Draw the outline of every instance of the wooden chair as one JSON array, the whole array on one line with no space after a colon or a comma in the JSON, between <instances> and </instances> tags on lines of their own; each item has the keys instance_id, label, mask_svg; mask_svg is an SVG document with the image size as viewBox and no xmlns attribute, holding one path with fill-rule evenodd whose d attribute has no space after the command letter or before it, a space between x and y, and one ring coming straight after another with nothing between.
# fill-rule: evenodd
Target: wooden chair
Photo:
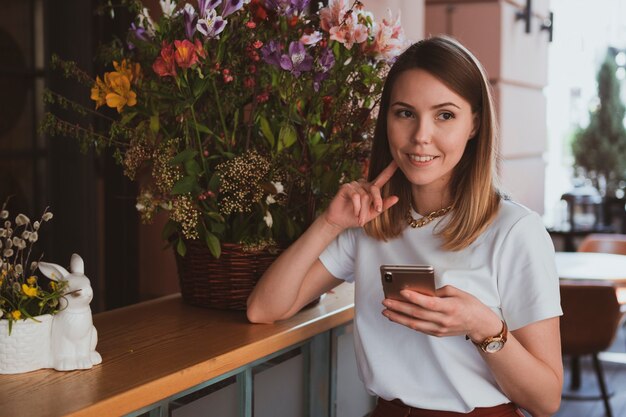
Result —
<instances>
[{"instance_id":1,"label":"wooden chair","mask_svg":"<svg viewBox=\"0 0 626 417\"><path fill-rule=\"evenodd\" d=\"M596 234L588 234L581 242L577 250L579 252L589 252L606 253L626 255L626 234Z\"/></svg>"},{"instance_id":2,"label":"wooden chair","mask_svg":"<svg viewBox=\"0 0 626 417\"><path fill-rule=\"evenodd\" d=\"M617 299L614 282L607 282L561 281L560 288L563 313L561 320L561 341L563 354L570 356L574 359L587 355L591 355L601 394L601 397L575 397L563 395L565 399L603 399L607 416L612 417L612 412L609 400L609 395L605 381L601 364L598 358L599 353L608 349L614 340L624 314L621 309ZM574 375L580 369L572 367L572 388L576 389L580 385L579 375Z\"/></svg>"}]
</instances>

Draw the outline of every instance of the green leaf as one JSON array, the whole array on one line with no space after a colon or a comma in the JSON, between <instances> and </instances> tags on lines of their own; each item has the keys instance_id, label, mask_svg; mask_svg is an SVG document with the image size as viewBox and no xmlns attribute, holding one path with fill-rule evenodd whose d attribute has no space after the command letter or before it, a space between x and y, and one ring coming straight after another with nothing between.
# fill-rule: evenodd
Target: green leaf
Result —
<instances>
[{"instance_id":1,"label":"green leaf","mask_svg":"<svg viewBox=\"0 0 626 417\"><path fill-rule=\"evenodd\" d=\"M185 169L187 173L190 176L198 176L202 171L202 169L198 162L194 159L192 159L185 162Z\"/></svg>"},{"instance_id":2,"label":"green leaf","mask_svg":"<svg viewBox=\"0 0 626 417\"><path fill-rule=\"evenodd\" d=\"M281 127L279 134L278 143L278 151L279 153L282 149L291 147L297 140L297 136L295 128L291 124L286 124Z\"/></svg>"},{"instance_id":3,"label":"green leaf","mask_svg":"<svg viewBox=\"0 0 626 417\"><path fill-rule=\"evenodd\" d=\"M181 152L172 158L169 162L170 165L177 165L190 160L194 158L199 153L195 150L191 149L186 149Z\"/></svg>"},{"instance_id":4,"label":"green leaf","mask_svg":"<svg viewBox=\"0 0 626 417\"><path fill-rule=\"evenodd\" d=\"M175 195L180 195L184 194L191 193L197 185L195 176L186 176L178 181L173 185L171 193Z\"/></svg>"},{"instance_id":5,"label":"green leaf","mask_svg":"<svg viewBox=\"0 0 626 417\"><path fill-rule=\"evenodd\" d=\"M207 134L213 134L213 132L206 126L202 124L198 123L192 123L199 132Z\"/></svg>"},{"instance_id":6,"label":"green leaf","mask_svg":"<svg viewBox=\"0 0 626 417\"><path fill-rule=\"evenodd\" d=\"M260 116L259 119L261 132L262 132L264 136L268 141L268 142L272 148L275 146L275 137L271 129L270 125L268 121L264 116Z\"/></svg>"},{"instance_id":7,"label":"green leaf","mask_svg":"<svg viewBox=\"0 0 626 417\"><path fill-rule=\"evenodd\" d=\"M184 257L186 253L186 246L182 238L179 238L177 244L176 249L178 254L182 257Z\"/></svg>"},{"instance_id":8,"label":"green leaf","mask_svg":"<svg viewBox=\"0 0 626 417\"><path fill-rule=\"evenodd\" d=\"M171 220L168 220L168 221L165 225L162 231L162 236L163 240L169 240L170 237L177 231L178 227L177 228L177 223Z\"/></svg>"},{"instance_id":9,"label":"green leaf","mask_svg":"<svg viewBox=\"0 0 626 417\"><path fill-rule=\"evenodd\" d=\"M216 212L208 212L207 215L210 218L218 222L222 223L226 222L225 221L224 217L220 214Z\"/></svg>"},{"instance_id":10,"label":"green leaf","mask_svg":"<svg viewBox=\"0 0 626 417\"><path fill-rule=\"evenodd\" d=\"M210 232L209 233L207 230L205 239L207 246L209 249L211 253L216 259L220 257L221 253L221 248L219 240L215 235Z\"/></svg>"},{"instance_id":11,"label":"green leaf","mask_svg":"<svg viewBox=\"0 0 626 417\"><path fill-rule=\"evenodd\" d=\"M158 115L154 115L150 117L150 129L154 134L158 133L160 125L160 123Z\"/></svg>"}]
</instances>

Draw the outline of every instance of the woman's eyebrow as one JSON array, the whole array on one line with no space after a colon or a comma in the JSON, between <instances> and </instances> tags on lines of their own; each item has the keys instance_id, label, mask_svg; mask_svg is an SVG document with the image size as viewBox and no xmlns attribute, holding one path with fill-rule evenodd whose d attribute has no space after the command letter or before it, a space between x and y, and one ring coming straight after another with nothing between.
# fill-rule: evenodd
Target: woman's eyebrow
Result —
<instances>
[{"instance_id":1,"label":"woman's eyebrow","mask_svg":"<svg viewBox=\"0 0 626 417\"><path fill-rule=\"evenodd\" d=\"M448 106L452 106L458 108L460 111L461 107L456 104L452 102L443 102L445 103L437 104L431 107L431 109L437 109ZM390 107L396 106L400 106L410 108L414 108L413 106L407 103L401 101L397 101L393 103L392 103Z\"/></svg>"}]
</instances>

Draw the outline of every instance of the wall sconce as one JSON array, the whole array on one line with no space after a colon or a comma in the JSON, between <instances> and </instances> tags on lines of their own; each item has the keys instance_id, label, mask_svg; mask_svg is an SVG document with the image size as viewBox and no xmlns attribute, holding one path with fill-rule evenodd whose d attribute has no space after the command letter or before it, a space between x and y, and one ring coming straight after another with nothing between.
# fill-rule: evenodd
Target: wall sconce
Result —
<instances>
[{"instance_id":1,"label":"wall sconce","mask_svg":"<svg viewBox=\"0 0 626 417\"><path fill-rule=\"evenodd\" d=\"M526 0L526 5L524 9L525 10L519 11L516 13L516 21L519 20L523 20L525 23L525 33L530 33L531 31L531 17L532 13L531 0Z\"/></svg>"},{"instance_id":2,"label":"wall sconce","mask_svg":"<svg viewBox=\"0 0 626 417\"><path fill-rule=\"evenodd\" d=\"M553 29L554 21L553 12L550 12L548 19L544 21L540 27L540 30L544 30L548 31L549 35L549 42L553 42Z\"/></svg>"}]
</instances>

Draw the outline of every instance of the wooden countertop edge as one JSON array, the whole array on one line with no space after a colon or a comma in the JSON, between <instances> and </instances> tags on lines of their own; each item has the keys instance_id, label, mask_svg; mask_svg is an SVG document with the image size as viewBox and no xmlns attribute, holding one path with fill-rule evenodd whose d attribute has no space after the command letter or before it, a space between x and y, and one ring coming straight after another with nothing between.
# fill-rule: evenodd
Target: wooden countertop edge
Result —
<instances>
[{"instance_id":1,"label":"wooden countertop edge","mask_svg":"<svg viewBox=\"0 0 626 417\"><path fill-rule=\"evenodd\" d=\"M252 343L219 356L214 357L195 365L118 394L66 415L72 417L91 417L95 415L103 417L124 415L155 403L213 378L231 371L288 347L306 340L316 335L350 322L354 316L353 305L348 305L343 308L295 326L262 340Z\"/></svg>"}]
</instances>

